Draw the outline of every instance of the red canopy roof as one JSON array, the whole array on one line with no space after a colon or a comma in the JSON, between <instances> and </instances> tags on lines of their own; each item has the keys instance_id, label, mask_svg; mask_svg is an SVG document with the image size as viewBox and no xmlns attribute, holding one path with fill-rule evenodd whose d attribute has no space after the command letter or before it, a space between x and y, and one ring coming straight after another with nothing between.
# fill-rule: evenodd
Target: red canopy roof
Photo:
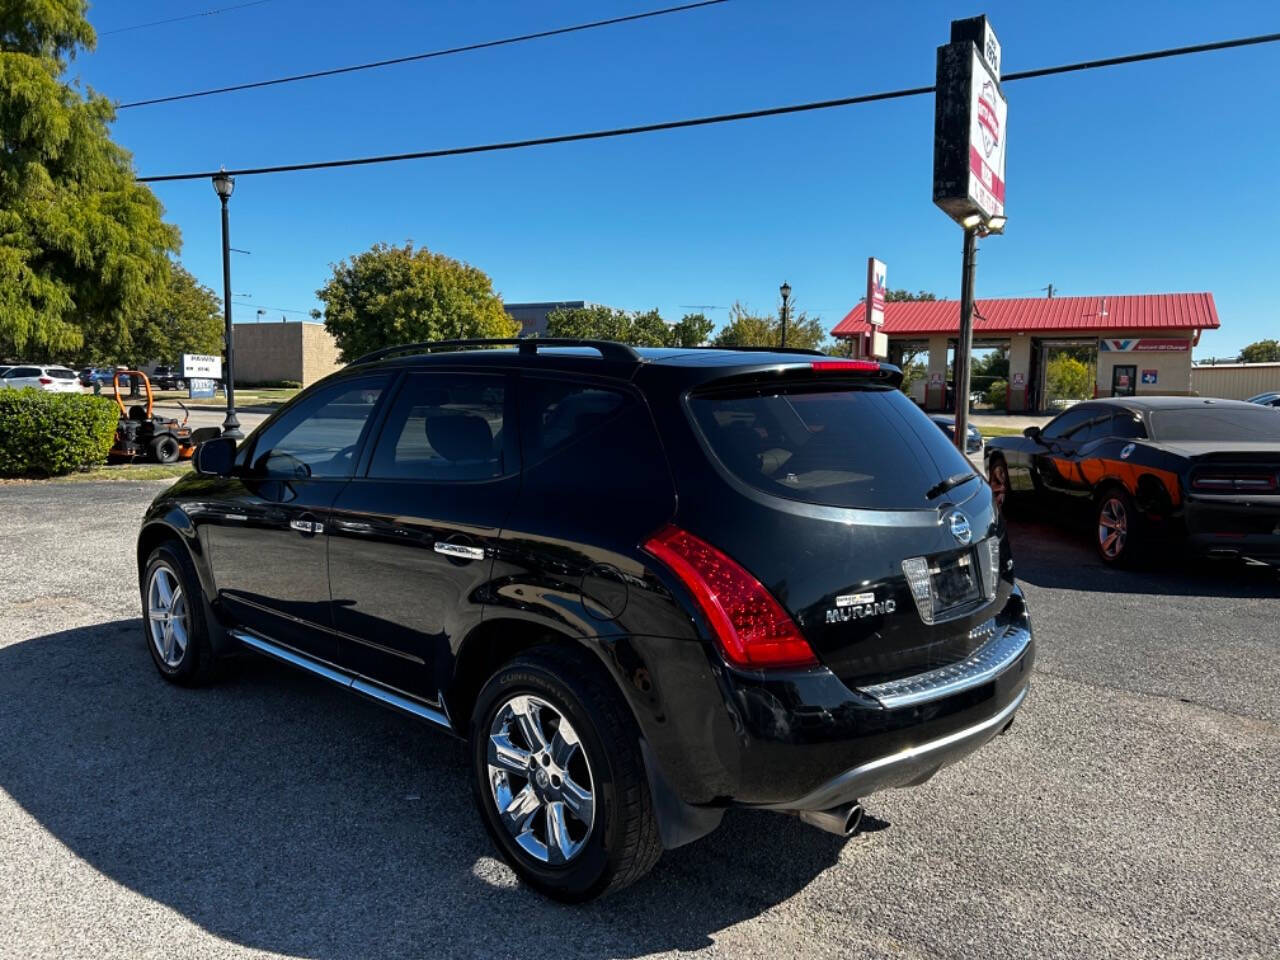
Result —
<instances>
[{"instance_id":1,"label":"red canopy roof","mask_svg":"<svg viewBox=\"0 0 1280 960\"><path fill-rule=\"evenodd\" d=\"M1193 330L1214 329L1220 326L1212 293L1189 293L1076 297L979 299L974 324L974 334L1076 330ZM952 300L932 301L899 301L886 303L883 332L892 335L919 335L957 333L959 329L959 302ZM833 337L852 336L865 333L870 329L865 320L865 304L860 303L832 330Z\"/></svg>"}]
</instances>

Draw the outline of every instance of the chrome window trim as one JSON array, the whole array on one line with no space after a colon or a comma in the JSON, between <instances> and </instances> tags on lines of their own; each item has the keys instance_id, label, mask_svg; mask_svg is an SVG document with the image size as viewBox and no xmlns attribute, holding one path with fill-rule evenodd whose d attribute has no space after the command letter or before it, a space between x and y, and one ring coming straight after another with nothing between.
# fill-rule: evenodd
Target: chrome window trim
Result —
<instances>
[{"instance_id":1,"label":"chrome window trim","mask_svg":"<svg viewBox=\"0 0 1280 960\"><path fill-rule=\"evenodd\" d=\"M920 704L944 698L991 681L1020 658L1031 642L1032 635L1029 627L1011 626L984 643L964 660L931 671L877 684L858 687L858 692L874 698L887 710Z\"/></svg>"}]
</instances>

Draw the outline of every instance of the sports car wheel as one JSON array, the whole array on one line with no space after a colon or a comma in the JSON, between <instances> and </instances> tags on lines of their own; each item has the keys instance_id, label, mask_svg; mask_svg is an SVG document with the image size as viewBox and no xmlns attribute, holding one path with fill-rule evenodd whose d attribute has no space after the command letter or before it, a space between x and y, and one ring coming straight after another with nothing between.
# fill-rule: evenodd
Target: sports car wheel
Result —
<instances>
[{"instance_id":1,"label":"sports car wheel","mask_svg":"<svg viewBox=\"0 0 1280 960\"><path fill-rule=\"evenodd\" d=\"M988 478L994 500L998 509L1003 509L1009 493L1009 475L1006 463L1003 459L997 458L992 460L989 467Z\"/></svg>"},{"instance_id":2,"label":"sports car wheel","mask_svg":"<svg viewBox=\"0 0 1280 960\"><path fill-rule=\"evenodd\" d=\"M1127 492L1117 486L1104 491L1097 501L1095 542L1102 560L1109 565L1121 566L1130 562L1136 551L1140 520L1135 504Z\"/></svg>"}]
</instances>

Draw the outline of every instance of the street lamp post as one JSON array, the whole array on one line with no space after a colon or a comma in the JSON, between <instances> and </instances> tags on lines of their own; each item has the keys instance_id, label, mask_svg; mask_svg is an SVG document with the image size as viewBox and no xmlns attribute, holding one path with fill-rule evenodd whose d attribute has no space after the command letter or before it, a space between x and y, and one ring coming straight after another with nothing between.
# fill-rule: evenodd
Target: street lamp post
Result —
<instances>
[{"instance_id":1,"label":"street lamp post","mask_svg":"<svg viewBox=\"0 0 1280 960\"><path fill-rule=\"evenodd\" d=\"M784 281L780 288L780 292L782 300L781 317L781 330L780 347L786 349L787 329L789 314L789 301L791 290L790 284Z\"/></svg>"},{"instance_id":2,"label":"street lamp post","mask_svg":"<svg viewBox=\"0 0 1280 960\"><path fill-rule=\"evenodd\" d=\"M229 228L228 201L234 190L235 178L222 171L212 178L213 187L221 202L222 248L224 291L225 345L225 368L224 373L226 404L226 414L222 427L222 434L237 441L244 438L235 410L234 395L234 343L231 296Z\"/></svg>"}]
</instances>

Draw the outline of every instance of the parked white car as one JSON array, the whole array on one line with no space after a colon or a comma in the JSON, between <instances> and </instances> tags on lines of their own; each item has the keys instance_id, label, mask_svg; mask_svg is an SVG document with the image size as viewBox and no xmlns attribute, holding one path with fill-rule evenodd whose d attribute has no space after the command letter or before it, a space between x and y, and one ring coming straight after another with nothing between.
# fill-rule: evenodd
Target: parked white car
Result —
<instances>
[{"instance_id":1,"label":"parked white car","mask_svg":"<svg viewBox=\"0 0 1280 960\"><path fill-rule=\"evenodd\" d=\"M12 389L31 387L51 392L68 393L81 393L82 389L75 372L66 367L54 366L19 365L10 368L0 375L0 387Z\"/></svg>"}]
</instances>

